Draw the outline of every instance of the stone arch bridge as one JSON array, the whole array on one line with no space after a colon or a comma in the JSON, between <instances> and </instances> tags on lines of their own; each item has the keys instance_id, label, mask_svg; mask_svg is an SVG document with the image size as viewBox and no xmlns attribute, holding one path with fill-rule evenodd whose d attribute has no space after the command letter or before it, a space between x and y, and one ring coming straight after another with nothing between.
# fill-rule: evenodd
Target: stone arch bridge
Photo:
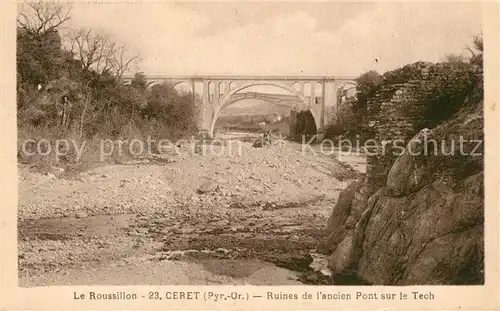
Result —
<instances>
[{"instance_id":1,"label":"stone arch bridge","mask_svg":"<svg viewBox=\"0 0 500 311\"><path fill-rule=\"evenodd\" d=\"M317 76L224 76L206 75L204 76L145 76L149 86L166 82L176 86L181 85L188 86L188 91L192 92L194 99L200 105L198 126L200 132L211 137L214 135L215 124L222 110L227 107L243 99L254 98L264 100L273 104L287 105L300 110L310 110L313 116L319 133L323 132L326 126L332 123L336 118L336 111L337 105L342 96L341 90L345 90L346 86L355 86L355 77ZM285 91L286 95L255 92L245 92L245 90L257 86L272 86ZM125 82L131 82L134 78L128 76L124 78Z\"/></svg>"}]
</instances>

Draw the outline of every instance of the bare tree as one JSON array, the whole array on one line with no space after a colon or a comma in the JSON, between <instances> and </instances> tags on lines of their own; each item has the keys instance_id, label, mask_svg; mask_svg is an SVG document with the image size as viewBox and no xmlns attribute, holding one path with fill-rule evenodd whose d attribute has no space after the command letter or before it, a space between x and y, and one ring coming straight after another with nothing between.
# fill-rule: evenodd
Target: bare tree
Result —
<instances>
[{"instance_id":1,"label":"bare tree","mask_svg":"<svg viewBox=\"0 0 500 311\"><path fill-rule=\"evenodd\" d=\"M68 34L72 52L75 56L81 62L83 70L88 70L91 68L100 73L110 69L115 47L115 44L109 40L107 36L102 32L96 32L90 29L80 29L71 31Z\"/></svg>"},{"instance_id":2,"label":"bare tree","mask_svg":"<svg viewBox=\"0 0 500 311\"><path fill-rule=\"evenodd\" d=\"M121 79L123 75L130 67L134 62L138 62L141 58L137 55L127 55L129 51L128 50L126 46L121 46L116 49L116 53L112 54L114 55L113 63L115 71L115 80Z\"/></svg>"},{"instance_id":3,"label":"bare tree","mask_svg":"<svg viewBox=\"0 0 500 311\"><path fill-rule=\"evenodd\" d=\"M20 5L17 20L17 26L20 27L33 36L40 37L47 33L55 30L70 19L71 5L54 2L26 2Z\"/></svg>"},{"instance_id":4,"label":"bare tree","mask_svg":"<svg viewBox=\"0 0 500 311\"><path fill-rule=\"evenodd\" d=\"M128 70L131 64L139 60L138 55L129 55L127 47L124 45L120 46L108 35L102 31L97 31L90 29L82 29L69 32L68 36L70 43L70 48L75 57L81 62L83 71L92 69L99 74L109 72L117 79L121 78L124 72Z\"/></svg>"}]
</instances>

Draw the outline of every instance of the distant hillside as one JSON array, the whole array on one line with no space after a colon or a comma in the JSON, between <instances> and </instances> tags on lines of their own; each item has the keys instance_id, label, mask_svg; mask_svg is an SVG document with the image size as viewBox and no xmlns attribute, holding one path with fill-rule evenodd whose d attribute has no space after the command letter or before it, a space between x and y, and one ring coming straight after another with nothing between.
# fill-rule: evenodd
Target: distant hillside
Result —
<instances>
[{"instance_id":1,"label":"distant hillside","mask_svg":"<svg viewBox=\"0 0 500 311\"><path fill-rule=\"evenodd\" d=\"M226 108L221 112L221 116L226 115L266 115L278 113L283 116L287 116L290 115L290 108L283 106L279 106L267 103L260 100L249 99L247 100L243 100L232 105Z\"/></svg>"}]
</instances>

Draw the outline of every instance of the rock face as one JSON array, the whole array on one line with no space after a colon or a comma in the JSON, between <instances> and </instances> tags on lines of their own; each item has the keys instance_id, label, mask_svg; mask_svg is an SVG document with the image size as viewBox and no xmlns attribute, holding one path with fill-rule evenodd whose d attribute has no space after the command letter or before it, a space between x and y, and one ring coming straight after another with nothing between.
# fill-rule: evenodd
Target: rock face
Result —
<instances>
[{"instance_id":1,"label":"rock face","mask_svg":"<svg viewBox=\"0 0 500 311\"><path fill-rule=\"evenodd\" d=\"M371 209L371 216L364 229L364 240L360 245L362 253L358 263L359 276L372 284L461 284L482 282L483 248L483 173L467 177L457 190L451 180L437 180L414 194L399 198L387 194L380 197Z\"/></svg>"},{"instance_id":2,"label":"rock face","mask_svg":"<svg viewBox=\"0 0 500 311\"><path fill-rule=\"evenodd\" d=\"M332 254L329 263L329 268L335 273L343 273L351 269L354 263L355 230L356 226L362 215L367 204L367 197L365 193L366 187L365 179L363 178L348 185L340 194L336 205L333 210L328 222L327 237L323 244L320 247L320 252L328 254Z\"/></svg>"},{"instance_id":3,"label":"rock face","mask_svg":"<svg viewBox=\"0 0 500 311\"><path fill-rule=\"evenodd\" d=\"M363 192L367 182L359 181L348 186L342 193L332 212L323 249L331 254L329 265L336 275L354 271L356 276L371 284L384 285L478 284L484 284L484 218L483 163L482 148L477 148L477 140L483 140L483 124L480 106L475 109L461 112L453 119L431 130L423 129L409 142L401 155L394 161L387 175L386 184L371 194ZM452 141L456 144L454 153L450 155ZM437 146L433 145L428 141L437 141ZM460 136L464 142L459 146ZM443 150L442 144L449 144Z\"/></svg>"}]
</instances>

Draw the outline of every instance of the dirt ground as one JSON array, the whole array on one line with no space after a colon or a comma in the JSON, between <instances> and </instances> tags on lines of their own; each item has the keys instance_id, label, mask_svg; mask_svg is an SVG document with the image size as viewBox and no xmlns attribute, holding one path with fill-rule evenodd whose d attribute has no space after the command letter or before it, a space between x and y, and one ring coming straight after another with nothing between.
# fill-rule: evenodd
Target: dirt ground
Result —
<instances>
[{"instance_id":1,"label":"dirt ground","mask_svg":"<svg viewBox=\"0 0 500 311\"><path fill-rule=\"evenodd\" d=\"M19 207L18 211L19 253L19 278L21 286L63 285L174 284L251 284L255 285L314 284L332 284L323 256L316 254L315 250L339 192L364 169L364 156L352 156L339 158L353 167L336 160L334 155L303 153L299 144L288 143L262 148L252 148L250 143L239 143L239 151L217 150L200 155L185 146L183 154L145 158L118 165L101 166L74 176L68 176L63 173L38 173L26 166L19 166Z\"/></svg>"}]
</instances>

